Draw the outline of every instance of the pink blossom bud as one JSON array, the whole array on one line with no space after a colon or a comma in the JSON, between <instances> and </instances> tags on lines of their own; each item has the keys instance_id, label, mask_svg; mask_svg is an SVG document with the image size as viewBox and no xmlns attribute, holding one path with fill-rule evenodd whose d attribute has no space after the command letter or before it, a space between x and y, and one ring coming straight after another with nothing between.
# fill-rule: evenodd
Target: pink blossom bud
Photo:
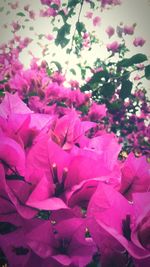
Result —
<instances>
[{"instance_id":1,"label":"pink blossom bud","mask_svg":"<svg viewBox=\"0 0 150 267\"><path fill-rule=\"evenodd\" d=\"M145 43L146 42L142 37L138 37L134 39L133 44L135 47L140 46L142 47Z\"/></svg>"},{"instance_id":2,"label":"pink blossom bud","mask_svg":"<svg viewBox=\"0 0 150 267\"><path fill-rule=\"evenodd\" d=\"M112 26L108 26L106 30L106 34L107 33L109 38L113 35L115 31L113 27Z\"/></svg>"},{"instance_id":3,"label":"pink blossom bud","mask_svg":"<svg viewBox=\"0 0 150 267\"><path fill-rule=\"evenodd\" d=\"M120 44L116 41L113 42L109 44L107 44L107 49L108 51L117 52L120 46Z\"/></svg>"},{"instance_id":4,"label":"pink blossom bud","mask_svg":"<svg viewBox=\"0 0 150 267\"><path fill-rule=\"evenodd\" d=\"M85 16L87 18L91 19L93 15L93 12L87 12Z\"/></svg>"},{"instance_id":5,"label":"pink blossom bud","mask_svg":"<svg viewBox=\"0 0 150 267\"><path fill-rule=\"evenodd\" d=\"M99 26L101 22L101 18L98 16L96 16L93 20L93 25L95 26Z\"/></svg>"},{"instance_id":6,"label":"pink blossom bud","mask_svg":"<svg viewBox=\"0 0 150 267\"><path fill-rule=\"evenodd\" d=\"M123 29L124 34L133 35L134 31L134 26L129 26L125 25Z\"/></svg>"}]
</instances>

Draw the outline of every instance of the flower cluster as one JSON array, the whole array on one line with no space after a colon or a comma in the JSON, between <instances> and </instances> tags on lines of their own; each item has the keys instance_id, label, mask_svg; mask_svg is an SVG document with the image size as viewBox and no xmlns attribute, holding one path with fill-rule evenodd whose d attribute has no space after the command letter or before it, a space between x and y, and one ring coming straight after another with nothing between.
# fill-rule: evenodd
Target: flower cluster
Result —
<instances>
[{"instance_id":1,"label":"flower cluster","mask_svg":"<svg viewBox=\"0 0 150 267\"><path fill-rule=\"evenodd\" d=\"M59 117L57 113L52 115L33 112L20 98L17 93L13 94L6 93L0 107L0 171L1 175L0 192L0 243L2 259L10 266L26 267L33 266L75 266L87 266L92 261L95 267L100 261L103 267L113 265L118 266L129 266L129 262L136 266L146 266L150 259L149 218L150 210L149 205L150 191L150 168L145 156L137 158L131 153L125 162L118 161L118 155L121 149L114 134L103 132L93 138L89 133L92 129L96 127L96 123L89 121L82 121L79 115L74 108L70 109L67 114Z\"/></svg>"},{"instance_id":2,"label":"flower cluster","mask_svg":"<svg viewBox=\"0 0 150 267\"><path fill-rule=\"evenodd\" d=\"M150 79L150 65L144 63L149 60L146 55L140 53L130 57L125 57L128 50L125 44L126 35L134 35L136 24L130 25L121 24L115 28L110 25L105 31L110 39L115 33L120 38L119 42L115 40L105 46L109 54L106 60L97 59L91 66L86 62L77 64L85 83L81 86L77 79L68 80L65 73L69 71L76 76L73 62L73 69L62 71L61 62L53 61L54 52L49 65L45 59L49 49L47 42L63 48L67 47L66 54L74 53L79 59L85 48L89 53L93 46L100 43L94 31L90 32L86 24L82 23L82 11L87 10L84 16L95 29L101 27L102 17L93 12L121 4L121 0L100 0L95 2L90 0L82 1L40 0L42 7L37 13L31 5L26 4L20 12L14 14L21 19L12 21L10 26L13 37L8 43L0 45L0 267L51 267L150 267L150 173L149 150L150 138L149 115L150 111L149 102L142 87L142 78ZM24 38L20 36L21 30L26 28L26 22L41 17L51 17L52 32L44 33L33 33L32 37L39 39L37 43L42 49L42 57L41 61L28 51L32 59L29 66L26 70L20 60L21 53L34 40L28 37ZM7 3L8 12L1 6L0 13L4 10L7 16L12 11L16 12L21 2ZM132 44L136 47L142 47L146 41L141 37L133 37ZM78 16L75 25L71 22L78 12ZM69 69L70 64L69 59L65 64ZM34 24L28 29L33 32ZM87 73L92 73L92 77L87 77ZM89 11L84 5L92 7ZM114 58L118 55L118 63ZM4 24L4 29L9 25Z\"/></svg>"}]
</instances>

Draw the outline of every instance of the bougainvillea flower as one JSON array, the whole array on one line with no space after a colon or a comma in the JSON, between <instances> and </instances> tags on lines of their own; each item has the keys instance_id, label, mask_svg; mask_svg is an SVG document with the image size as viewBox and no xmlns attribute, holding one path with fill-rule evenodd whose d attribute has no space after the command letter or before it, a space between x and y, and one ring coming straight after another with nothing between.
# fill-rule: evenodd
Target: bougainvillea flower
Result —
<instances>
[{"instance_id":1,"label":"bougainvillea flower","mask_svg":"<svg viewBox=\"0 0 150 267\"><path fill-rule=\"evenodd\" d=\"M100 136L95 137L89 140L88 148L97 153L103 158L103 160L110 170L112 170L114 166L117 162L118 155L121 149L121 145L120 144L119 145L116 137L113 133L109 134L105 133ZM111 154L111 158L110 156Z\"/></svg>"},{"instance_id":2,"label":"bougainvillea flower","mask_svg":"<svg viewBox=\"0 0 150 267\"><path fill-rule=\"evenodd\" d=\"M32 112L27 106L19 97L17 93L13 95L9 93L6 93L2 103L0 105L0 116L3 116L1 117L8 118L6 117L13 113L24 114L32 113Z\"/></svg>"},{"instance_id":3,"label":"bougainvillea flower","mask_svg":"<svg viewBox=\"0 0 150 267\"><path fill-rule=\"evenodd\" d=\"M101 178L94 178L87 180L82 181L80 184L74 186L68 191L66 191L65 196L66 201L68 206L69 206L76 216L81 217L85 217L86 215L86 210L88 206L90 199L94 193L99 183L106 179L105 177Z\"/></svg>"},{"instance_id":4,"label":"bougainvillea flower","mask_svg":"<svg viewBox=\"0 0 150 267\"><path fill-rule=\"evenodd\" d=\"M86 18L91 19L93 15L93 12L89 12L91 11L87 12L86 13L85 17L88 17Z\"/></svg>"},{"instance_id":5,"label":"bougainvillea flower","mask_svg":"<svg viewBox=\"0 0 150 267\"><path fill-rule=\"evenodd\" d=\"M123 166L121 172L122 170L122 176L120 192L129 200L132 200L132 194L135 192L146 192L150 190L150 166L148 162L147 161L145 156L143 156L139 158L135 157L133 153L130 153Z\"/></svg>"},{"instance_id":6,"label":"bougainvillea flower","mask_svg":"<svg viewBox=\"0 0 150 267\"><path fill-rule=\"evenodd\" d=\"M39 220L35 220L31 223L29 222L25 227L26 241L29 247L39 256L43 258L47 258L50 257L55 260L63 266L69 266L72 262L75 266L79 266L81 267L86 265L90 261L94 251L94 247L93 243L91 239L85 238L85 225L83 220L75 218L71 218L73 219L62 220L54 226L48 221L43 222ZM44 233L43 231L44 228Z\"/></svg>"},{"instance_id":7,"label":"bougainvillea flower","mask_svg":"<svg viewBox=\"0 0 150 267\"><path fill-rule=\"evenodd\" d=\"M95 126L95 123L93 122L87 121L82 122L75 111L71 111L69 114L64 116L57 121L54 129L52 132L52 139L64 149L67 150L71 148L72 148L73 144L78 143L80 139L80 138L84 136L86 131Z\"/></svg>"},{"instance_id":8,"label":"bougainvillea flower","mask_svg":"<svg viewBox=\"0 0 150 267\"><path fill-rule=\"evenodd\" d=\"M0 236L1 234L0 242L0 246L5 256L6 256L7 262L11 267L15 266L18 267L22 266L25 267L31 255L31 251L25 240L25 235L22 226L22 222L18 214L14 213L15 214L5 215L6 216L1 215L0 218Z\"/></svg>"},{"instance_id":9,"label":"bougainvillea flower","mask_svg":"<svg viewBox=\"0 0 150 267\"><path fill-rule=\"evenodd\" d=\"M24 151L20 145L12 139L8 137L1 136L0 141L0 160L3 164L5 168L9 171L18 172L18 174L22 175L23 177L25 174L25 155Z\"/></svg>"},{"instance_id":10,"label":"bougainvillea flower","mask_svg":"<svg viewBox=\"0 0 150 267\"><path fill-rule=\"evenodd\" d=\"M150 192L145 192L147 193L135 193L133 196L134 214L134 224L132 228L131 238L134 243L138 246L146 249L150 257L150 207L149 203L150 199Z\"/></svg>"},{"instance_id":11,"label":"bougainvillea flower","mask_svg":"<svg viewBox=\"0 0 150 267\"><path fill-rule=\"evenodd\" d=\"M32 173L35 169L40 169L44 171L49 178L50 180L52 169L54 163L57 167L58 177L60 180L63 174L64 168L68 168L68 167L70 160L70 155L54 142L51 139L48 134L44 133L44 134L41 133L36 139L33 146L32 147L28 153L27 158L27 168L28 174Z\"/></svg>"},{"instance_id":12,"label":"bougainvillea flower","mask_svg":"<svg viewBox=\"0 0 150 267\"><path fill-rule=\"evenodd\" d=\"M108 26L106 30L106 32L109 38L111 38L114 34L115 30L112 26Z\"/></svg>"},{"instance_id":13,"label":"bougainvillea flower","mask_svg":"<svg viewBox=\"0 0 150 267\"><path fill-rule=\"evenodd\" d=\"M97 16L93 18L93 25L95 26L99 26L101 22L101 18L98 16Z\"/></svg>"},{"instance_id":14,"label":"bougainvillea flower","mask_svg":"<svg viewBox=\"0 0 150 267\"><path fill-rule=\"evenodd\" d=\"M88 115L91 120L94 121L100 120L101 118L106 116L106 112L107 110L105 104L101 105L99 105L95 103L93 103L89 110L89 111Z\"/></svg>"},{"instance_id":15,"label":"bougainvillea flower","mask_svg":"<svg viewBox=\"0 0 150 267\"><path fill-rule=\"evenodd\" d=\"M129 35L133 35L134 31L135 25L131 26L125 25L123 29L124 33Z\"/></svg>"},{"instance_id":16,"label":"bougainvillea flower","mask_svg":"<svg viewBox=\"0 0 150 267\"><path fill-rule=\"evenodd\" d=\"M139 193L136 198L139 200L132 204L128 202L120 193L115 190L110 186L101 183L92 197L89 204L88 211L89 225L89 229L92 235L96 242L99 242L101 236L96 237L97 234L94 229L94 224L96 224L98 228L102 229L114 239L120 243L134 258L141 259L147 258L150 256L149 245L149 236L145 240L145 232L148 233L149 229L149 224L148 224L150 208L149 207L149 201L150 193ZM142 213L140 207L145 203L145 207ZM135 232L138 237L138 242L135 236ZM141 202L143 198L143 203ZM139 239L141 240L139 243Z\"/></svg>"},{"instance_id":17,"label":"bougainvillea flower","mask_svg":"<svg viewBox=\"0 0 150 267\"><path fill-rule=\"evenodd\" d=\"M119 51L120 45L117 41L115 41L109 44L107 44L107 49L108 51L112 51L114 53Z\"/></svg>"},{"instance_id":18,"label":"bougainvillea flower","mask_svg":"<svg viewBox=\"0 0 150 267\"><path fill-rule=\"evenodd\" d=\"M1 198L7 200L7 201L3 202L4 204L8 206L8 202L7 202L8 200L11 204L8 209L4 210L0 208L2 214L5 213L9 212L9 209L15 210L24 218L25 218L29 219L34 217L37 213L37 211L36 210L26 206L25 203L25 202L29 195L31 188L31 184L27 183L24 178L24 177L19 175L16 173L7 173L6 178L5 176L5 172L4 168L2 164L0 164L1 183L0 184L0 192Z\"/></svg>"},{"instance_id":19,"label":"bougainvillea flower","mask_svg":"<svg viewBox=\"0 0 150 267\"><path fill-rule=\"evenodd\" d=\"M83 154L81 155L74 156L69 165L67 177L65 181L65 187L67 188L71 188L71 187L80 183L85 180L88 180L92 178L97 178L98 176L100 180L104 180L109 183L110 182L114 180L116 181L116 187L120 180L120 173L119 168L115 165L114 169L110 170L107 165L96 153L92 152L90 152L90 157L88 151L85 150ZM88 152L88 157L87 155Z\"/></svg>"},{"instance_id":20,"label":"bougainvillea flower","mask_svg":"<svg viewBox=\"0 0 150 267\"><path fill-rule=\"evenodd\" d=\"M13 139L25 149L31 147L35 137L38 135L39 131L43 131L44 132L48 131L52 124L55 119L55 116L50 116L46 114L38 114L34 113L28 114L17 114L11 113L13 114L10 114L7 120L1 117L0 118L0 128L4 136L7 136Z\"/></svg>"},{"instance_id":21,"label":"bougainvillea flower","mask_svg":"<svg viewBox=\"0 0 150 267\"><path fill-rule=\"evenodd\" d=\"M27 178L28 182L30 182L34 185L34 189L31 193L29 198L27 204L31 206L39 209L54 210L63 208L67 208L64 202L60 197L64 193L65 189L64 183L68 172L68 167L70 160L70 155L66 152L49 138L50 137L46 134L38 137L35 143L29 151L27 157L27 167L28 171ZM35 172L37 172L36 177L39 176L35 180Z\"/></svg>"},{"instance_id":22,"label":"bougainvillea flower","mask_svg":"<svg viewBox=\"0 0 150 267\"><path fill-rule=\"evenodd\" d=\"M138 37L134 39L133 44L135 47L140 46L142 47L145 43L146 42L142 37Z\"/></svg>"},{"instance_id":23,"label":"bougainvillea flower","mask_svg":"<svg viewBox=\"0 0 150 267\"><path fill-rule=\"evenodd\" d=\"M56 224L55 229L56 233L55 234L55 240L54 247L55 249L53 257L57 261L63 265L61 266L72 264L77 267L77 266L81 267L85 266L90 262L95 251L95 246L91 238L86 238L85 236L86 226L84 220L79 218L70 218L72 219L62 220L60 223Z\"/></svg>"},{"instance_id":24,"label":"bougainvillea flower","mask_svg":"<svg viewBox=\"0 0 150 267\"><path fill-rule=\"evenodd\" d=\"M42 177L38 184L36 185L34 189L31 193L26 203L29 206L36 208L40 210L51 210L66 209L67 207L61 198L59 198L55 197L55 188L53 183L50 183L46 177Z\"/></svg>"},{"instance_id":25,"label":"bougainvillea flower","mask_svg":"<svg viewBox=\"0 0 150 267\"><path fill-rule=\"evenodd\" d=\"M54 259L50 258L43 259L43 257L46 257L46 248L48 252L49 237L51 226L49 221L44 222L44 221L39 219L27 220L22 220L17 213L8 215L2 216L0 218L0 231L1 235L0 244L1 249L5 256L6 260L10 267L31 267L35 266L40 267L45 267L52 266L61 267ZM40 252L44 251L42 259L39 255ZM45 235L43 235L43 231L37 231L42 229L40 228L44 229ZM35 253L33 252L34 248L37 248ZM36 238L34 235L35 232ZM34 242L32 243L33 238ZM32 249L33 246L33 251Z\"/></svg>"},{"instance_id":26,"label":"bougainvillea flower","mask_svg":"<svg viewBox=\"0 0 150 267\"><path fill-rule=\"evenodd\" d=\"M150 265L150 257L145 259L140 260L134 259L134 261L135 267L146 267Z\"/></svg>"}]
</instances>

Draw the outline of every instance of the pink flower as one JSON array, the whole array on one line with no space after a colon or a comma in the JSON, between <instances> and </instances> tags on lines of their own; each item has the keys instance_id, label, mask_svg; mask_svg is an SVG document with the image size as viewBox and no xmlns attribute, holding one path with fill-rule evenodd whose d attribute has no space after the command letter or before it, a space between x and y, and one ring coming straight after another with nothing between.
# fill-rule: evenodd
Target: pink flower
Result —
<instances>
[{"instance_id":1,"label":"pink flower","mask_svg":"<svg viewBox=\"0 0 150 267\"><path fill-rule=\"evenodd\" d=\"M44 36L50 41L54 39L54 36L50 34Z\"/></svg>"},{"instance_id":2,"label":"pink flower","mask_svg":"<svg viewBox=\"0 0 150 267\"><path fill-rule=\"evenodd\" d=\"M134 27L135 28L133 24L133 26L129 26L125 25L123 29L124 33L124 34L133 35L134 31Z\"/></svg>"},{"instance_id":3,"label":"pink flower","mask_svg":"<svg viewBox=\"0 0 150 267\"><path fill-rule=\"evenodd\" d=\"M133 193L138 192L146 192L150 187L150 183L149 179L150 173L150 167L147 161L145 156L139 157L141 158L136 158L133 153L130 153L124 164L122 168L122 176L120 192L129 200L131 201L132 199Z\"/></svg>"},{"instance_id":4,"label":"pink flower","mask_svg":"<svg viewBox=\"0 0 150 267\"><path fill-rule=\"evenodd\" d=\"M120 5L121 4L121 0L101 0L101 6L104 7L108 5Z\"/></svg>"},{"instance_id":5,"label":"pink flower","mask_svg":"<svg viewBox=\"0 0 150 267\"><path fill-rule=\"evenodd\" d=\"M51 17L49 16L55 17L57 15L57 11L54 9L49 7L49 8L42 10L40 10L40 16L43 17Z\"/></svg>"},{"instance_id":6,"label":"pink flower","mask_svg":"<svg viewBox=\"0 0 150 267\"><path fill-rule=\"evenodd\" d=\"M41 4L50 6L51 4L55 4L59 6L61 4L60 0L41 0Z\"/></svg>"},{"instance_id":7,"label":"pink flower","mask_svg":"<svg viewBox=\"0 0 150 267\"><path fill-rule=\"evenodd\" d=\"M29 10L29 18L34 20L35 18L35 13L32 9L30 12Z\"/></svg>"},{"instance_id":8,"label":"pink flower","mask_svg":"<svg viewBox=\"0 0 150 267\"><path fill-rule=\"evenodd\" d=\"M107 49L108 51L112 51L113 53L118 52L120 45L117 41L115 41L109 44L107 44Z\"/></svg>"},{"instance_id":9,"label":"pink flower","mask_svg":"<svg viewBox=\"0 0 150 267\"><path fill-rule=\"evenodd\" d=\"M135 81L139 81L141 79L140 75L137 74L134 78Z\"/></svg>"},{"instance_id":10,"label":"pink flower","mask_svg":"<svg viewBox=\"0 0 150 267\"><path fill-rule=\"evenodd\" d=\"M107 247L109 236L110 234L110 240L115 241L112 242L113 248L118 247L120 251L124 249L120 247L123 246L135 259L142 259L150 257L150 236L148 235L149 229L149 217L150 211L149 202L150 192L144 193L138 193L134 195L133 201L132 205L119 193L114 189L108 185L100 183L96 191L93 195L90 201L88 209L89 226L89 230L94 239L97 244L101 249L103 254L104 247ZM100 241L103 240L103 242Z\"/></svg>"},{"instance_id":11,"label":"pink flower","mask_svg":"<svg viewBox=\"0 0 150 267\"><path fill-rule=\"evenodd\" d=\"M25 5L24 8L25 11L29 11L29 9L30 5Z\"/></svg>"},{"instance_id":12,"label":"pink flower","mask_svg":"<svg viewBox=\"0 0 150 267\"><path fill-rule=\"evenodd\" d=\"M89 33L88 32L84 32L83 37L83 39L85 39L89 38Z\"/></svg>"},{"instance_id":13,"label":"pink flower","mask_svg":"<svg viewBox=\"0 0 150 267\"><path fill-rule=\"evenodd\" d=\"M109 38L111 38L113 35L115 31L115 30L112 26L108 26L110 27L107 27L106 32L107 33Z\"/></svg>"},{"instance_id":14,"label":"pink flower","mask_svg":"<svg viewBox=\"0 0 150 267\"><path fill-rule=\"evenodd\" d=\"M32 113L32 112L23 101L22 102L20 98L19 98L17 93L13 95L9 93L6 93L2 103L0 105L0 113L3 118L8 118L12 113L27 114Z\"/></svg>"},{"instance_id":15,"label":"pink flower","mask_svg":"<svg viewBox=\"0 0 150 267\"><path fill-rule=\"evenodd\" d=\"M61 83L62 85L65 80L65 77L61 72L57 71L52 74L52 78L53 82L57 82L60 86Z\"/></svg>"},{"instance_id":16,"label":"pink flower","mask_svg":"<svg viewBox=\"0 0 150 267\"><path fill-rule=\"evenodd\" d=\"M93 18L93 25L95 26L99 26L101 23L101 18L99 16L95 16L97 17Z\"/></svg>"},{"instance_id":17,"label":"pink flower","mask_svg":"<svg viewBox=\"0 0 150 267\"><path fill-rule=\"evenodd\" d=\"M51 5L52 0L41 0L41 4L45 5L49 5L47 6Z\"/></svg>"},{"instance_id":18,"label":"pink flower","mask_svg":"<svg viewBox=\"0 0 150 267\"><path fill-rule=\"evenodd\" d=\"M90 19L92 18L93 14L93 12L87 12L85 16L86 17Z\"/></svg>"},{"instance_id":19,"label":"pink flower","mask_svg":"<svg viewBox=\"0 0 150 267\"><path fill-rule=\"evenodd\" d=\"M11 24L13 28L13 29L15 32L19 30L20 30L21 26L18 21L16 22L12 22L12 24Z\"/></svg>"},{"instance_id":20,"label":"pink flower","mask_svg":"<svg viewBox=\"0 0 150 267\"><path fill-rule=\"evenodd\" d=\"M106 112L107 110L105 104L103 105L99 105L95 103L93 103L89 110L89 117L92 121L96 121L101 119L102 117L106 116Z\"/></svg>"},{"instance_id":21,"label":"pink flower","mask_svg":"<svg viewBox=\"0 0 150 267\"><path fill-rule=\"evenodd\" d=\"M140 46L142 47L145 43L146 42L142 37L138 37L134 39L133 44L135 47Z\"/></svg>"},{"instance_id":22,"label":"pink flower","mask_svg":"<svg viewBox=\"0 0 150 267\"><path fill-rule=\"evenodd\" d=\"M8 3L12 9L14 9L18 8L19 4L17 0L15 3Z\"/></svg>"},{"instance_id":23,"label":"pink flower","mask_svg":"<svg viewBox=\"0 0 150 267\"><path fill-rule=\"evenodd\" d=\"M76 89L80 88L79 87L79 82L75 80L70 80L69 82L71 86L71 88Z\"/></svg>"}]
</instances>

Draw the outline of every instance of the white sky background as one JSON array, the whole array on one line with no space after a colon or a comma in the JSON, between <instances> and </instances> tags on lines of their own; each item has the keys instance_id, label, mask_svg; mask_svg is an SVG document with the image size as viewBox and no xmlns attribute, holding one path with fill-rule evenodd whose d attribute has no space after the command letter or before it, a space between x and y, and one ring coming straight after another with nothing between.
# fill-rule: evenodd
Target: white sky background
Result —
<instances>
[{"instance_id":1,"label":"white sky background","mask_svg":"<svg viewBox=\"0 0 150 267\"><path fill-rule=\"evenodd\" d=\"M45 7L41 5L40 0L25 1L27 0L18 0L19 6L15 11L11 9L8 3L14 3L17 1L7 0L0 0L0 10L4 7L3 11L0 12L0 18L1 34L0 43L4 43L11 39L13 35L11 31L12 27L9 25L14 21L19 21L20 24L26 26L20 29L16 34L25 37L33 38L34 40L22 53L20 57L26 68L28 67L31 59L31 56L27 53L30 49L36 58L45 59L49 62L53 60L60 62L65 70L65 65L68 60L69 62L68 68L75 68L76 63L87 61L89 66L91 66L96 58L105 59L109 55L106 48L106 44L116 40L120 41L116 34L115 34L110 40L105 32L106 26L113 26L114 28L122 22L125 25L131 26L135 23L137 24L134 35L125 37L127 46L130 50L129 56L138 53L145 53L149 58L150 56L150 4L150 0L122 0L122 5L105 10L101 13L100 9L95 12L93 16L101 16L101 25L93 28L92 20L85 18L86 12L91 10L88 4L84 4L81 15L80 20L84 22L89 31L96 30L96 35L103 45L95 45L90 52L86 50L82 53L82 57L78 60L73 54L69 55L66 55L65 50L55 46L52 41L48 41L43 37L40 41L37 35L42 34L54 34L52 31L53 27L49 18L43 18L39 17L39 10ZM22 8L29 3L31 8L36 14L36 19L25 22L23 21L28 18L28 14ZM135 37L143 37L146 41L145 46L135 48L133 45L133 41ZM48 55L45 57L42 56L41 49L37 42L40 42L42 46L48 43ZM77 72L77 76L72 75L68 70L67 74L68 79L75 79L79 81L78 70ZM17 12L23 12L27 16L22 18L16 15ZM74 20L70 20L71 25L75 25L78 16L74 16ZM150 82L145 80L145 87L150 90ZM2 27L5 23L9 26L6 28ZM60 22L56 25L61 26ZM34 30L30 30L32 26Z\"/></svg>"}]
</instances>

